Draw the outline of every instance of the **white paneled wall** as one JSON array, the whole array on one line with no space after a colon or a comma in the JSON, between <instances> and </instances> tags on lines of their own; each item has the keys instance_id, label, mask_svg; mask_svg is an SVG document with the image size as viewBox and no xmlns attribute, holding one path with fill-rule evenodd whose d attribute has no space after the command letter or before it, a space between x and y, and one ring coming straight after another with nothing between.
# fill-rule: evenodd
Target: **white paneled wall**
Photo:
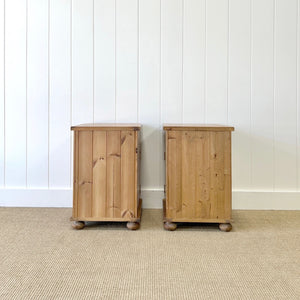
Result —
<instances>
[{"instance_id":1,"label":"white paneled wall","mask_svg":"<svg viewBox=\"0 0 300 300\"><path fill-rule=\"evenodd\" d=\"M116 79L116 60L115 56L116 42L115 36L116 32L115 28L116 22L116 5L115 1L100 0L94 2L94 67L95 65L94 74L94 99L94 122L110 122L115 121L116 111L116 91L115 87Z\"/></svg>"},{"instance_id":2,"label":"white paneled wall","mask_svg":"<svg viewBox=\"0 0 300 300\"><path fill-rule=\"evenodd\" d=\"M5 154L4 147L4 133L5 129L4 125L5 121L4 102L4 87L5 83L4 70L4 55L5 51L4 42L4 0L0 0L0 21L1 19L0 26L0 80L0 133L0 187L4 187L4 176L5 178L4 169L4 163L5 157L4 152Z\"/></svg>"},{"instance_id":3,"label":"white paneled wall","mask_svg":"<svg viewBox=\"0 0 300 300\"><path fill-rule=\"evenodd\" d=\"M205 123L206 77L206 0L190 0L184 2L183 5L183 52L183 99L183 122Z\"/></svg>"},{"instance_id":4,"label":"white paneled wall","mask_svg":"<svg viewBox=\"0 0 300 300\"><path fill-rule=\"evenodd\" d=\"M65 188L70 186L71 180L70 174L71 158L71 136L70 132L72 100L71 95L71 4L70 0L51 0L49 8L49 99L49 152L49 188Z\"/></svg>"},{"instance_id":5,"label":"white paneled wall","mask_svg":"<svg viewBox=\"0 0 300 300\"><path fill-rule=\"evenodd\" d=\"M27 186L27 135L28 137L27 124L28 120L27 115L27 92L28 90L27 81L27 3L23 0L12 0L10 1L4 1L5 8L4 13L4 39L1 43L1 48L4 48L4 110L5 114L2 120L4 124L4 152L4 187L21 187Z\"/></svg>"},{"instance_id":6,"label":"white paneled wall","mask_svg":"<svg viewBox=\"0 0 300 300\"><path fill-rule=\"evenodd\" d=\"M249 112L251 116L251 122L250 127L252 135L249 140L251 145L251 183L257 190L274 189L274 82L274 28L275 4L274 0L267 0L263 1L257 0L252 0L251 29L251 109Z\"/></svg>"},{"instance_id":7,"label":"white paneled wall","mask_svg":"<svg viewBox=\"0 0 300 300\"><path fill-rule=\"evenodd\" d=\"M287 2L284 0L276 0L275 13L276 21L274 27L274 119L274 186L275 190L288 189L294 189L297 185L297 164L294 159L297 159L297 4L297 0L292 0Z\"/></svg>"},{"instance_id":8,"label":"white paneled wall","mask_svg":"<svg viewBox=\"0 0 300 300\"><path fill-rule=\"evenodd\" d=\"M46 199L56 198L52 204L65 206L70 204L72 173L72 137L69 126L89 122L139 122L143 124L142 137L142 186L149 205L160 200L164 182L162 122L217 123L233 125L237 129L233 134L233 174L234 206L240 208L300 208L300 56L300 0L38 0L0 0L0 201L2 205L18 204L12 197L21 198L23 190L28 205L31 197L40 197L44 193ZM38 200L33 198L32 205L52 205ZM30 194L31 190L43 190L43 193ZM64 202L67 193L69 198Z\"/></svg>"},{"instance_id":9,"label":"white paneled wall","mask_svg":"<svg viewBox=\"0 0 300 300\"><path fill-rule=\"evenodd\" d=\"M163 169L162 137L162 132L160 127L161 117L161 50L160 27L160 0L140 0L139 3L139 67L138 71L139 77L138 96L139 102L138 121L143 124L142 137L143 142L142 147L142 159L141 164L143 188L154 189L162 188Z\"/></svg>"},{"instance_id":10,"label":"white paneled wall","mask_svg":"<svg viewBox=\"0 0 300 300\"><path fill-rule=\"evenodd\" d=\"M27 93L26 98L26 145L27 163L26 167L27 171L26 177L27 181L27 188L33 188L43 186L48 187L48 148L49 138L48 134L49 124L48 116L49 106L49 89L48 85L50 77L48 76L49 72L48 66L49 66L48 54L49 40L49 13L48 0L27 0L27 29L26 60L26 89ZM16 139L14 145L16 148Z\"/></svg>"}]
</instances>

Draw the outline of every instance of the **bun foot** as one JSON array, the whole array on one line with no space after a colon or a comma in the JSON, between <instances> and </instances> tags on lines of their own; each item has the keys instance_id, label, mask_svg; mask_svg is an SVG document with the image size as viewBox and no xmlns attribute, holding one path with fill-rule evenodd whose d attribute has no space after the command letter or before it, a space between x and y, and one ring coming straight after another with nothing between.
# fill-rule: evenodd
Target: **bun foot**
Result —
<instances>
[{"instance_id":1,"label":"bun foot","mask_svg":"<svg viewBox=\"0 0 300 300\"><path fill-rule=\"evenodd\" d=\"M164 229L170 231L172 231L176 230L177 226L175 223L169 222L165 222L164 225Z\"/></svg>"},{"instance_id":2,"label":"bun foot","mask_svg":"<svg viewBox=\"0 0 300 300\"><path fill-rule=\"evenodd\" d=\"M131 230L136 230L140 228L140 223L136 222L127 222L127 228Z\"/></svg>"},{"instance_id":3,"label":"bun foot","mask_svg":"<svg viewBox=\"0 0 300 300\"><path fill-rule=\"evenodd\" d=\"M72 224L73 229L75 229L79 230L84 228L85 227L85 223L82 221L74 221Z\"/></svg>"},{"instance_id":4,"label":"bun foot","mask_svg":"<svg viewBox=\"0 0 300 300\"><path fill-rule=\"evenodd\" d=\"M229 223L220 223L219 226L219 228L221 231L228 232L232 230L232 225Z\"/></svg>"}]
</instances>

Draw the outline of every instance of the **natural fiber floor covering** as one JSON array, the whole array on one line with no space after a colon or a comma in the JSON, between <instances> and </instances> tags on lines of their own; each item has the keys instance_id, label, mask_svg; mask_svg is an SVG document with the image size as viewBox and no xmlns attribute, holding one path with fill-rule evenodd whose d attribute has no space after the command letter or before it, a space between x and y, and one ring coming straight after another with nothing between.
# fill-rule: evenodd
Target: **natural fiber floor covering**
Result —
<instances>
[{"instance_id":1,"label":"natural fiber floor covering","mask_svg":"<svg viewBox=\"0 0 300 300\"><path fill-rule=\"evenodd\" d=\"M300 211L234 211L233 231L228 233L219 231L217 225L183 225L174 232L164 231L162 225L162 212L158 210L143 210L141 230L129 232L124 223L90 223L85 229L78 231L72 229L70 221L71 209L37 208L0 208L0 247L0 299L228 299L300 299Z\"/></svg>"}]
</instances>

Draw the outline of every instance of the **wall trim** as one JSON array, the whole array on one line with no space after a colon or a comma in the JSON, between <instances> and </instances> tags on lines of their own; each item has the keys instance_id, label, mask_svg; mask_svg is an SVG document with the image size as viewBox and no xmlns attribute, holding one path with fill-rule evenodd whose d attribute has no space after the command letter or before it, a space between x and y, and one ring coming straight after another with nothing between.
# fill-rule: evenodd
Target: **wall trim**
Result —
<instances>
[{"instance_id":1,"label":"wall trim","mask_svg":"<svg viewBox=\"0 0 300 300\"><path fill-rule=\"evenodd\" d=\"M0 189L0 206L9 207L72 207L72 189L20 189L22 188L10 189L6 188L4 189Z\"/></svg>"},{"instance_id":2,"label":"wall trim","mask_svg":"<svg viewBox=\"0 0 300 300\"><path fill-rule=\"evenodd\" d=\"M5 207L72 207L72 189L16 189L2 188L0 191L0 206ZM233 191L233 209L272 210L300 210L300 192L296 192L282 191L278 192L266 191ZM143 208L162 209L162 200L164 196L163 190L159 189L144 189L142 192Z\"/></svg>"}]
</instances>

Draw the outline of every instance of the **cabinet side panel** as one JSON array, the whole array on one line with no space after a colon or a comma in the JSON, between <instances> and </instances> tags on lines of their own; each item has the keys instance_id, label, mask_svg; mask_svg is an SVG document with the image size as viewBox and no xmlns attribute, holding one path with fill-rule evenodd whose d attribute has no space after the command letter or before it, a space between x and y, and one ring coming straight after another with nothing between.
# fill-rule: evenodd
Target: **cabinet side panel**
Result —
<instances>
[{"instance_id":1,"label":"cabinet side panel","mask_svg":"<svg viewBox=\"0 0 300 300\"><path fill-rule=\"evenodd\" d=\"M196 136L197 134L196 143L196 153L195 151L196 159L195 163L196 167L196 206L195 210L196 218L209 218L210 214L210 199L209 195L210 191L210 165L209 161L210 157L209 155L210 143L210 136L209 132L200 131L196 132Z\"/></svg>"},{"instance_id":2,"label":"cabinet side panel","mask_svg":"<svg viewBox=\"0 0 300 300\"><path fill-rule=\"evenodd\" d=\"M135 194L134 195L134 211L137 217L138 213L138 210L139 200L141 196L141 183L140 178L141 174L140 170L141 166L141 152L140 135L140 131L135 131L134 136L135 141L134 142L134 148L139 150L135 153L134 170L135 174L135 178L134 185L135 183L134 190Z\"/></svg>"},{"instance_id":3,"label":"cabinet side panel","mask_svg":"<svg viewBox=\"0 0 300 300\"><path fill-rule=\"evenodd\" d=\"M177 157L177 142L178 132L167 131L167 189L166 212L166 218L171 218L169 219L175 218L177 209L180 214L181 208L181 202L179 205L178 201L177 180L177 175L180 171L177 162L178 158Z\"/></svg>"},{"instance_id":4,"label":"cabinet side panel","mask_svg":"<svg viewBox=\"0 0 300 300\"><path fill-rule=\"evenodd\" d=\"M182 216L182 196L183 198L182 191L182 174L183 170L182 157L182 139L183 133L179 131L177 131L176 133L175 131L176 137L176 159L175 163L176 163L175 169L176 167L175 178L175 189L176 195L175 210L176 218L181 218Z\"/></svg>"},{"instance_id":5,"label":"cabinet side panel","mask_svg":"<svg viewBox=\"0 0 300 300\"><path fill-rule=\"evenodd\" d=\"M220 132L211 132L210 135L210 204L211 202L210 218L223 218L224 214L224 204L225 200L224 185L225 181L224 180L224 149L223 151L224 143L224 133Z\"/></svg>"},{"instance_id":6,"label":"cabinet side panel","mask_svg":"<svg viewBox=\"0 0 300 300\"><path fill-rule=\"evenodd\" d=\"M106 131L94 131L93 134L93 211L92 213L93 217L106 217L106 168L107 159L106 156Z\"/></svg>"},{"instance_id":7,"label":"cabinet side panel","mask_svg":"<svg viewBox=\"0 0 300 300\"><path fill-rule=\"evenodd\" d=\"M196 131L183 131L182 134L182 217L185 218L191 218L191 219L195 218L196 206L196 159L195 155L196 151Z\"/></svg>"},{"instance_id":8,"label":"cabinet side panel","mask_svg":"<svg viewBox=\"0 0 300 300\"><path fill-rule=\"evenodd\" d=\"M217 160L216 158L217 166L217 185L218 189L217 208L217 217L220 218L224 218L225 213L225 176L224 172L225 164L225 153L224 149L225 145L225 132L217 132L216 137L217 135Z\"/></svg>"},{"instance_id":9,"label":"cabinet side panel","mask_svg":"<svg viewBox=\"0 0 300 300\"><path fill-rule=\"evenodd\" d=\"M79 142L78 151L79 149L78 156L78 169L79 167L78 174L78 217L92 217L92 179L93 181L92 174L92 154L93 148L92 150L93 142L92 131L82 131L78 132L79 136L78 144Z\"/></svg>"},{"instance_id":10,"label":"cabinet side panel","mask_svg":"<svg viewBox=\"0 0 300 300\"><path fill-rule=\"evenodd\" d=\"M78 145L79 133L78 131L74 131L74 151L73 153L74 157L73 162L74 160L73 175L73 218L77 218L78 216L78 168Z\"/></svg>"},{"instance_id":11,"label":"cabinet side panel","mask_svg":"<svg viewBox=\"0 0 300 300\"><path fill-rule=\"evenodd\" d=\"M121 217L121 183L121 142L120 131L115 131L107 131L107 213L107 217Z\"/></svg>"},{"instance_id":12,"label":"cabinet side panel","mask_svg":"<svg viewBox=\"0 0 300 300\"><path fill-rule=\"evenodd\" d=\"M227 219L231 219L232 203L232 184L231 177L232 179L231 170L231 132L224 132L224 181L225 179L224 186L225 192L224 199L224 218Z\"/></svg>"},{"instance_id":13,"label":"cabinet side panel","mask_svg":"<svg viewBox=\"0 0 300 300\"><path fill-rule=\"evenodd\" d=\"M135 131L122 131L121 134L121 217L131 218L136 217L135 204L135 178L135 136Z\"/></svg>"}]
</instances>

